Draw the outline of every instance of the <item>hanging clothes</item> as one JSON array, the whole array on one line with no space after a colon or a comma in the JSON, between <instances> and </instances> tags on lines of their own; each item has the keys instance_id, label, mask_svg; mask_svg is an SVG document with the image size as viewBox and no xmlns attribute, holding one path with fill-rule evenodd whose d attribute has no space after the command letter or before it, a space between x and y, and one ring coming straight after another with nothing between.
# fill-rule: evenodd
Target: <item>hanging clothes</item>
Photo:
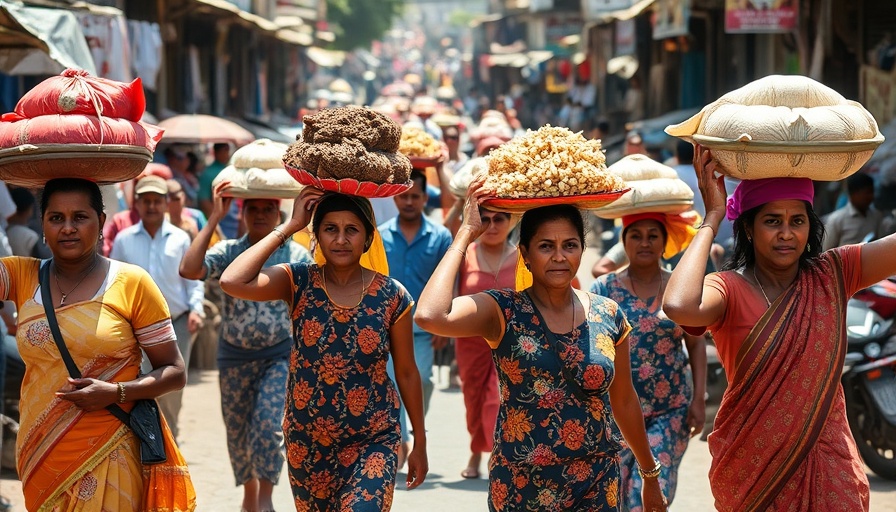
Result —
<instances>
[{"instance_id":1,"label":"hanging clothes","mask_svg":"<svg viewBox=\"0 0 896 512\"><path fill-rule=\"evenodd\" d=\"M95 63L98 76L122 82L132 81L130 47L126 22L123 15L99 15L84 11L74 11L86 39Z\"/></svg>"},{"instance_id":2,"label":"hanging clothes","mask_svg":"<svg viewBox=\"0 0 896 512\"><path fill-rule=\"evenodd\" d=\"M131 64L132 70L135 75L140 77L145 88L151 91L156 91L158 84L158 76L162 63L162 53L163 43L159 24L145 21L128 20L127 25L132 59Z\"/></svg>"}]
</instances>

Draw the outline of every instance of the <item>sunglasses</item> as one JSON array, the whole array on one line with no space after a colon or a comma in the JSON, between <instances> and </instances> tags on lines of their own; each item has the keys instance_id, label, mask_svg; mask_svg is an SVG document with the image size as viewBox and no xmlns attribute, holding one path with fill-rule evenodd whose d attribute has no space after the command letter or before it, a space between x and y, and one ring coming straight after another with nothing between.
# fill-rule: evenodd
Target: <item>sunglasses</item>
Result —
<instances>
[{"instance_id":1,"label":"sunglasses","mask_svg":"<svg viewBox=\"0 0 896 512\"><path fill-rule=\"evenodd\" d=\"M446 135L445 134L444 139L449 140L458 140L460 136L456 135Z\"/></svg>"}]
</instances>

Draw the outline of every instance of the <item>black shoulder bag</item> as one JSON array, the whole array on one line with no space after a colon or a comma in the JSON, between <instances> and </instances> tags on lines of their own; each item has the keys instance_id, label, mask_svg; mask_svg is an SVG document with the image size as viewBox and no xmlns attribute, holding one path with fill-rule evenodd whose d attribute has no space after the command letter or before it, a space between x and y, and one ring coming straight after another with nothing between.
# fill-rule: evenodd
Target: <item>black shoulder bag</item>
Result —
<instances>
[{"instance_id":1,"label":"black shoulder bag","mask_svg":"<svg viewBox=\"0 0 896 512\"><path fill-rule=\"evenodd\" d=\"M555 334L548 328L547 324L531 296L526 293L540 324L542 331L552 348L552 353L559 364L562 375L571 389L574 396L583 402L590 402L589 396L580 385L575 376L570 369L562 360L559 354L559 342L556 338Z\"/></svg>"},{"instance_id":2,"label":"black shoulder bag","mask_svg":"<svg viewBox=\"0 0 896 512\"><path fill-rule=\"evenodd\" d=\"M160 413L155 399L142 399L136 401L130 413L126 412L116 404L110 404L105 408L133 431L140 441L141 463L147 465L162 463L167 460L162 429ZM60 332L52 302L49 283L49 260L45 260L40 267L39 277L42 299L48 323L54 339L70 376L76 379L81 378L82 374L73 360Z\"/></svg>"}]
</instances>

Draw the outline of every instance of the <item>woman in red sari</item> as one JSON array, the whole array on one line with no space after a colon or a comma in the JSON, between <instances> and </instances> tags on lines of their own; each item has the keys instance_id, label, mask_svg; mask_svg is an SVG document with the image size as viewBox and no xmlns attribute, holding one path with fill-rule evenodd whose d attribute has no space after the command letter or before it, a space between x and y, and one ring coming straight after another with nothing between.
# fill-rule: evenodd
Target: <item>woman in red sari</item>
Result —
<instances>
[{"instance_id":1,"label":"woman in red sari","mask_svg":"<svg viewBox=\"0 0 896 512\"><path fill-rule=\"evenodd\" d=\"M704 223L671 277L666 294L665 311L679 325L696 326L690 332L712 331L730 384L724 396L708 441L713 460L709 475L716 508L721 511L868 511L869 485L846 420L844 395L839 381L846 351L845 313L847 300L854 292L896 273L896 235L869 244L848 246L821 252L824 228L812 209L813 185L807 178L777 178L742 182L727 203L722 178L715 178L716 165L710 153L699 148L695 164L707 212ZM714 233L725 214L735 222L735 253L723 272L703 276Z\"/></svg>"}]
</instances>

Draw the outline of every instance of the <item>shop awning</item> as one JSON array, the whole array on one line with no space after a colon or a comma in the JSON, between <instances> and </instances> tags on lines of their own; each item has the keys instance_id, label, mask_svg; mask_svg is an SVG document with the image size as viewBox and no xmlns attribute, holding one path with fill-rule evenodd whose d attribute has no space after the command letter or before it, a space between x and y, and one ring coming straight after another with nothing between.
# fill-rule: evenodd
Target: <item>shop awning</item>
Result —
<instances>
[{"instance_id":1,"label":"shop awning","mask_svg":"<svg viewBox=\"0 0 896 512\"><path fill-rule=\"evenodd\" d=\"M654 4L658 0L641 0L634 3L631 7L614 11L602 12L595 17L589 20L593 23L599 24L608 23L617 20L623 21L631 19L639 15Z\"/></svg>"},{"instance_id":2,"label":"shop awning","mask_svg":"<svg viewBox=\"0 0 896 512\"><path fill-rule=\"evenodd\" d=\"M235 20L247 26L258 28L261 31L284 42L301 46L310 46L313 42L313 37L309 34L295 29L303 24L303 20L295 16L281 17L273 21L259 15L245 11L234 4L224 0L195 0L200 11L216 11L218 15L233 16Z\"/></svg>"},{"instance_id":3,"label":"shop awning","mask_svg":"<svg viewBox=\"0 0 896 512\"><path fill-rule=\"evenodd\" d=\"M95 64L77 19L73 13L67 10L41 7L27 7L9 2L0 1L0 72L11 75L48 75L57 74L67 68L81 68L92 74L96 74Z\"/></svg>"},{"instance_id":4,"label":"shop awning","mask_svg":"<svg viewBox=\"0 0 896 512\"><path fill-rule=\"evenodd\" d=\"M307 50L307 54L310 59L317 64L324 67L338 67L343 65L346 56L345 52L340 51L328 50L317 47L309 47Z\"/></svg>"}]
</instances>

